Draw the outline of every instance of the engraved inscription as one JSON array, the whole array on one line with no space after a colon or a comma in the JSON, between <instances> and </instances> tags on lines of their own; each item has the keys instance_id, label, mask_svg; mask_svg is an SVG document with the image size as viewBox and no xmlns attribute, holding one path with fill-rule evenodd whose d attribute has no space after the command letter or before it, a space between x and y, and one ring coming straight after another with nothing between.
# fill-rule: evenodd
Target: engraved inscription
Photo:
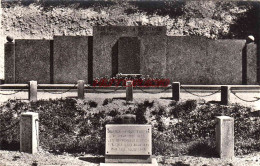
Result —
<instances>
[{"instance_id":1,"label":"engraved inscription","mask_svg":"<svg viewBox=\"0 0 260 166\"><path fill-rule=\"evenodd\" d=\"M149 125L107 125L106 128L106 154L109 155L151 155L151 126Z\"/></svg>"}]
</instances>

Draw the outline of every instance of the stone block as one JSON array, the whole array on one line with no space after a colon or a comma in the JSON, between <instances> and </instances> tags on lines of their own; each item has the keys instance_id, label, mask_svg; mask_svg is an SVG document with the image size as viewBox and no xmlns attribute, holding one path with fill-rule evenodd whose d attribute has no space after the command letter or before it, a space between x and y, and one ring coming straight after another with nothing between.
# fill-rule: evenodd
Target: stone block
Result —
<instances>
[{"instance_id":1,"label":"stone block","mask_svg":"<svg viewBox=\"0 0 260 166\"><path fill-rule=\"evenodd\" d=\"M53 57L53 65L54 83L75 83L79 80L88 80L88 74L89 66L88 62L89 56L89 47L88 49L89 43L89 37L87 36L54 36Z\"/></svg>"},{"instance_id":2,"label":"stone block","mask_svg":"<svg viewBox=\"0 0 260 166\"><path fill-rule=\"evenodd\" d=\"M152 147L151 136L152 138L151 131L151 125L145 125L121 124L119 125L106 125L106 141L105 158L105 162L108 163L151 163Z\"/></svg>"},{"instance_id":3,"label":"stone block","mask_svg":"<svg viewBox=\"0 0 260 166\"><path fill-rule=\"evenodd\" d=\"M154 77L164 77L166 70L166 27L157 26L159 27L135 26L98 26L93 28L93 73L94 77L98 77L111 76L114 74L116 74L112 72L117 68L112 66L118 61L112 59L112 57L118 57L118 41L120 37L138 37L141 44L140 49L140 74L147 75Z\"/></svg>"},{"instance_id":4,"label":"stone block","mask_svg":"<svg viewBox=\"0 0 260 166\"><path fill-rule=\"evenodd\" d=\"M31 81L29 82L29 86L28 95L29 101L34 102L38 101L37 100L37 81Z\"/></svg>"},{"instance_id":5,"label":"stone block","mask_svg":"<svg viewBox=\"0 0 260 166\"><path fill-rule=\"evenodd\" d=\"M127 81L126 84L126 101L133 101L133 81Z\"/></svg>"},{"instance_id":6,"label":"stone block","mask_svg":"<svg viewBox=\"0 0 260 166\"><path fill-rule=\"evenodd\" d=\"M39 140L39 120L38 113L31 112L21 113L20 128L20 152L24 152L33 154L38 152Z\"/></svg>"},{"instance_id":7,"label":"stone block","mask_svg":"<svg viewBox=\"0 0 260 166\"><path fill-rule=\"evenodd\" d=\"M221 86L221 104L225 105L229 105L230 101L230 86Z\"/></svg>"},{"instance_id":8,"label":"stone block","mask_svg":"<svg viewBox=\"0 0 260 166\"><path fill-rule=\"evenodd\" d=\"M12 42L7 42L5 45L4 55L5 55L4 61L5 63L5 67L4 65L5 69L4 73L5 75L5 83L10 84L15 83L15 44Z\"/></svg>"},{"instance_id":9,"label":"stone block","mask_svg":"<svg viewBox=\"0 0 260 166\"><path fill-rule=\"evenodd\" d=\"M130 114L126 114L119 116L120 120L120 122L118 123L123 124L135 124L136 122L136 115Z\"/></svg>"},{"instance_id":10,"label":"stone block","mask_svg":"<svg viewBox=\"0 0 260 166\"><path fill-rule=\"evenodd\" d=\"M37 80L39 84L40 83L49 83L51 82L50 65L50 60L51 62L50 55L51 54L50 47L51 43L50 40L46 40L24 39L18 39L16 40L15 41L15 77L16 83L26 83L31 80Z\"/></svg>"},{"instance_id":11,"label":"stone block","mask_svg":"<svg viewBox=\"0 0 260 166\"><path fill-rule=\"evenodd\" d=\"M172 85L172 100L179 101L180 99L180 82L173 82Z\"/></svg>"},{"instance_id":12,"label":"stone block","mask_svg":"<svg viewBox=\"0 0 260 166\"><path fill-rule=\"evenodd\" d=\"M84 88L85 82L84 80L80 80L79 79L77 88L78 90L78 99L84 99L85 91L85 86Z\"/></svg>"},{"instance_id":13,"label":"stone block","mask_svg":"<svg viewBox=\"0 0 260 166\"><path fill-rule=\"evenodd\" d=\"M120 37L118 41L118 59L117 63L111 64L114 65L118 64L118 71L113 71L113 75L116 75L117 73L130 74L139 74L140 72L140 57L141 45L140 40L136 37ZM117 57L112 57L113 59ZM116 60L113 61L116 62Z\"/></svg>"},{"instance_id":14,"label":"stone block","mask_svg":"<svg viewBox=\"0 0 260 166\"><path fill-rule=\"evenodd\" d=\"M234 119L230 117L226 116L219 116L217 117L216 118L217 122L216 127L216 142L217 150L218 154L221 159L230 159L234 158Z\"/></svg>"}]
</instances>

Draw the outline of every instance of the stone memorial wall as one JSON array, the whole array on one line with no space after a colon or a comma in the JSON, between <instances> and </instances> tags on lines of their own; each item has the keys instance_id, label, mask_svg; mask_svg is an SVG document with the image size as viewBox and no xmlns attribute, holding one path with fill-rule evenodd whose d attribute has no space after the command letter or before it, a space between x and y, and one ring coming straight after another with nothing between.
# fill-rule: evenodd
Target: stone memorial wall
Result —
<instances>
[{"instance_id":1,"label":"stone memorial wall","mask_svg":"<svg viewBox=\"0 0 260 166\"><path fill-rule=\"evenodd\" d=\"M140 60L140 73L135 73L137 74L150 75L154 77L165 77L166 69L166 27L150 27L140 26L136 27L130 26L101 26L99 27L94 27L93 30L93 76L96 77L112 76L113 72L112 71L114 63L112 64L113 56L118 56L118 41L120 37L137 37L141 40ZM119 60L117 65L121 63ZM160 68L157 67L160 66Z\"/></svg>"},{"instance_id":2,"label":"stone memorial wall","mask_svg":"<svg viewBox=\"0 0 260 166\"><path fill-rule=\"evenodd\" d=\"M16 40L5 45L5 71L6 83L26 83L31 80L36 80L40 83L75 83L79 80L85 80L86 83L91 83L94 77L114 76L118 73L129 74L140 74L156 78L166 78L182 84L203 84L207 85L218 84L227 84L231 85L240 84L258 84L260 72L260 65L259 61L260 57L257 57L257 48L255 43L246 44L245 40L212 40L200 37L182 36L166 36L166 27L132 26L102 26L94 28L94 36L55 36L53 40Z\"/></svg>"}]
</instances>

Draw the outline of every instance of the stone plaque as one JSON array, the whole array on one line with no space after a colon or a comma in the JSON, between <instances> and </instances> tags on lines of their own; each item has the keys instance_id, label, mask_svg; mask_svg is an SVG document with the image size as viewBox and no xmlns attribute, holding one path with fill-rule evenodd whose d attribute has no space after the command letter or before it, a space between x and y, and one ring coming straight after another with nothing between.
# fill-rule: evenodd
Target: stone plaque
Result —
<instances>
[{"instance_id":1,"label":"stone plaque","mask_svg":"<svg viewBox=\"0 0 260 166\"><path fill-rule=\"evenodd\" d=\"M116 124L118 125L106 125L106 155L151 155L152 153L152 144L151 139L152 135L151 130L151 125L120 125Z\"/></svg>"}]
</instances>

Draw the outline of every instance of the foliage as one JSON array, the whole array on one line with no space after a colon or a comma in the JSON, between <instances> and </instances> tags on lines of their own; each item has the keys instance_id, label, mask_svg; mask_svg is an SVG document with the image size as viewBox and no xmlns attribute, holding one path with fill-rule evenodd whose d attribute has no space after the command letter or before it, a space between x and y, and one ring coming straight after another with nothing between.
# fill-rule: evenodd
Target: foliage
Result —
<instances>
[{"instance_id":1,"label":"foliage","mask_svg":"<svg viewBox=\"0 0 260 166\"><path fill-rule=\"evenodd\" d=\"M119 123L121 114L136 114L136 124L151 124L153 129L153 154L158 155L171 155L178 156L183 154L202 155L210 154L214 156L215 143L215 117L221 115L227 115L235 118L235 150L236 154L245 154L260 150L260 117L251 117L251 108L238 105L224 106L216 104L206 103L199 103L195 100L190 100L178 102L173 101L166 105L161 104L158 100L153 101L149 100L142 101L138 101L133 104L128 104L123 101L118 100L106 99L100 103L89 100L62 99L44 101L43 100L35 102L22 102L18 100L10 100L4 103L0 107L1 135L0 140L3 149L15 150L19 150L19 124L17 125L22 112L31 111L38 112L40 119L40 145L47 150L58 153L64 152L77 153L81 152L99 154L104 154L105 138L105 124Z\"/></svg>"},{"instance_id":2,"label":"foliage","mask_svg":"<svg viewBox=\"0 0 260 166\"><path fill-rule=\"evenodd\" d=\"M226 38L235 38L244 39L249 35L255 35L257 31L257 17L259 2L214 1L166 1L124 2L120 1L88 2L85 1L79 2L62 3L62 1L56 3L49 3L42 1L39 3L17 3L7 2L3 3L3 27L6 35L15 35L15 38L27 37L36 38L51 38L55 35L93 35L93 26L108 26L112 25L123 26L166 26L167 30L167 35L172 36L188 35L189 36L202 36L213 39Z\"/></svg>"}]
</instances>

